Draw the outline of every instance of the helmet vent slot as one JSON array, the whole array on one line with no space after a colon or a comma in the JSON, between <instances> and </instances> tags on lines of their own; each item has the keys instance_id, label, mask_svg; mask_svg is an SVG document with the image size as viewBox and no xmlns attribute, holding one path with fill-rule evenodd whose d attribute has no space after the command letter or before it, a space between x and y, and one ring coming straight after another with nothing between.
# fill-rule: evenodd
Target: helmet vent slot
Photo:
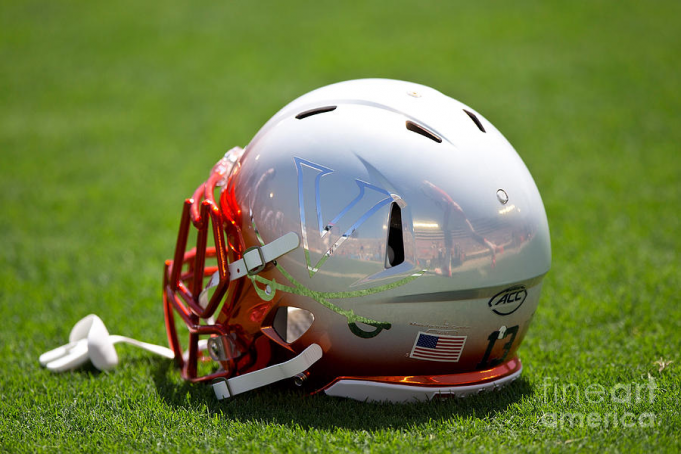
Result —
<instances>
[{"instance_id":1,"label":"helmet vent slot","mask_svg":"<svg viewBox=\"0 0 681 454\"><path fill-rule=\"evenodd\" d=\"M463 109L466 114L471 118L478 128L478 129L484 133L486 133L486 132L482 124L475 114L465 109Z\"/></svg>"},{"instance_id":2,"label":"helmet vent slot","mask_svg":"<svg viewBox=\"0 0 681 454\"><path fill-rule=\"evenodd\" d=\"M386 268L390 268L398 265L404 262L405 257L401 213L401 209L397 203L392 203L390 217L388 225L388 238L386 250Z\"/></svg>"},{"instance_id":3,"label":"helmet vent slot","mask_svg":"<svg viewBox=\"0 0 681 454\"><path fill-rule=\"evenodd\" d=\"M411 131L417 133L434 141L438 143L442 142L441 138L432 132L428 130L422 126L415 123L411 121L406 121L406 128Z\"/></svg>"},{"instance_id":4,"label":"helmet vent slot","mask_svg":"<svg viewBox=\"0 0 681 454\"><path fill-rule=\"evenodd\" d=\"M309 110L302 112L297 115L296 114L296 119L302 119L315 115L328 112L335 110L338 106L328 106L324 107L321 107Z\"/></svg>"}]
</instances>

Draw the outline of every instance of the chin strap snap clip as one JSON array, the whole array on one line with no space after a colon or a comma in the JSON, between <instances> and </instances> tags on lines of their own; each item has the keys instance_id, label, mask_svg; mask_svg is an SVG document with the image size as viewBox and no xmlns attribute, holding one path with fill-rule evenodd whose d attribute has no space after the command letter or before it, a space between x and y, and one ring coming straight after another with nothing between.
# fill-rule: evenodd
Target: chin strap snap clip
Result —
<instances>
[{"instance_id":1,"label":"chin strap snap clip","mask_svg":"<svg viewBox=\"0 0 681 454\"><path fill-rule=\"evenodd\" d=\"M261 387L289 378L292 378L305 371L320 359L323 355L322 348L317 344L312 344L301 353L288 361L249 373L228 379L217 379L212 385L214 391L217 399L221 400Z\"/></svg>"},{"instance_id":2,"label":"chin strap snap clip","mask_svg":"<svg viewBox=\"0 0 681 454\"><path fill-rule=\"evenodd\" d=\"M300 242L298 235L294 232L290 232L265 245L252 247L245 251L242 259L233 262L229 264L229 269L230 281L240 278L247 275L253 275L258 273L263 270L268 263L278 258L295 249L299 246Z\"/></svg>"},{"instance_id":3,"label":"chin strap snap clip","mask_svg":"<svg viewBox=\"0 0 681 454\"><path fill-rule=\"evenodd\" d=\"M240 260L236 260L228 265L229 273L229 280L232 281L243 277L247 275L255 275L262 271L268 263L273 261L298 247L300 243L298 235L294 232L290 232L263 246L257 246L247 249ZM204 308L208 306L210 291L219 285L220 281L220 272L215 272L206 286L201 292L199 296L199 305Z\"/></svg>"}]
</instances>

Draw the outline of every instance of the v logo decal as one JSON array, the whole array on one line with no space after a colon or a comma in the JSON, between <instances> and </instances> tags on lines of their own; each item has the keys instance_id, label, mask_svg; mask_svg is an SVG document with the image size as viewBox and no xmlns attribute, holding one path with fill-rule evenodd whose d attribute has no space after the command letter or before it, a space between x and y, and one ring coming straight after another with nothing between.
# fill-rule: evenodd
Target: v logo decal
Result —
<instances>
[{"instance_id":1,"label":"v logo decal","mask_svg":"<svg viewBox=\"0 0 681 454\"><path fill-rule=\"evenodd\" d=\"M298 190L302 236L303 244L307 266L310 277L314 275L324 263L350 236L359 226L383 207L399 197L390 193L384 189L358 179L354 179L359 189L359 194L334 216L331 221L325 224L322 209L320 186L321 179L325 176L332 174L334 170L301 158L295 157L295 161L298 177ZM349 212L373 192L374 198L377 192L380 198L376 203L361 214L351 225L325 252L316 264L312 265L310 254L310 242L313 238L308 237L308 232L306 220L306 193L311 196L310 191L305 189L311 185L304 185L304 174L309 175L311 171L315 173L314 180L314 196L319 234L319 238L323 239L327 236L334 226L344 219Z\"/></svg>"}]
</instances>

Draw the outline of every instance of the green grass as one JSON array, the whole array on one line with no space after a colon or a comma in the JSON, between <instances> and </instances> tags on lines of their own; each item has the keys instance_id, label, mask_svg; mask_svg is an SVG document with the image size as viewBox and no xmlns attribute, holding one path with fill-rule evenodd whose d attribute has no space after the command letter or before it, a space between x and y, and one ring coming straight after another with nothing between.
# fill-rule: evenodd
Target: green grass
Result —
<instances>
[{"instance_id":1,"label":"green grass","mask_svg":"<svg viewBox=\"0 0 681 454\"><path fill-rule=\"evenodd\" d=\"M359 452L563 450L636 451L680 451L679 378L681 334L680 275L681 125L681 3L677 2L371 2L137 2L5 1L0 4L0 321L0 450L14 452L134 451ZM99 313L112 331L164 344L160 290L162 262L172 254L181 204L226 149L245 144L275 111L301 93L332 82L359 77L388 77L424 83L471 105L493 122L513 143L532 172L542 194L551 228L554 257L538 312L520 353L525 365L523 378L503 391L474 398L400 406L362 403L324 397L306 397L281 389L264 389L219 404L206 387L185 384L167 363L130 348L118 348L126 362L112 373L97 373L92 367L57 377L38 367L38 354L64 342L74 321L91 312ZM586 389L625 392L621 386L647 384L650 376L657 387L653 397L621 404L608 396L585 398ZM612 414L636 425L627 428L602 422ZM570 415L597 415L580 426L564 420ZM655 417L651 428L638 424L641 414ZM660 372L657 360L674 361Z\"/></svg>"}]
</instances>

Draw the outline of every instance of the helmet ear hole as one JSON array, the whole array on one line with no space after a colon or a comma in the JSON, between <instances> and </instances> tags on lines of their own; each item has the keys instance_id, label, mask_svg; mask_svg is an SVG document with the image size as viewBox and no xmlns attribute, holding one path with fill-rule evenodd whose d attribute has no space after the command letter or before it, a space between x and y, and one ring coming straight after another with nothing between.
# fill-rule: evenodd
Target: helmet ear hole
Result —
<instances>
[{"instance_id":1,"label":"helmet ear hole","mask_svg":"<svg viewBox=\"0 0 681 454\"><path fill-rule=\"evenodd\" d=\"M272 327L284 342L289 344L299 339L311 326L314 320L314 315L309 311L295 307L286 306L278 308L274 318Z\"/></svg>"},{"instance_id":2,"label":"helmet ear hole","mask_svg":"<svg viewBox=\"0 0 681 454\"><path fill-rule=\"evenodd\" d=\"M401 209L398 203L392 203L391 208L390 216L388 224L388 236L386 250L386 256L385 267L390 268L398 265L404 262L405 257L401 213Z\"/></svg>"}]
</instances>

